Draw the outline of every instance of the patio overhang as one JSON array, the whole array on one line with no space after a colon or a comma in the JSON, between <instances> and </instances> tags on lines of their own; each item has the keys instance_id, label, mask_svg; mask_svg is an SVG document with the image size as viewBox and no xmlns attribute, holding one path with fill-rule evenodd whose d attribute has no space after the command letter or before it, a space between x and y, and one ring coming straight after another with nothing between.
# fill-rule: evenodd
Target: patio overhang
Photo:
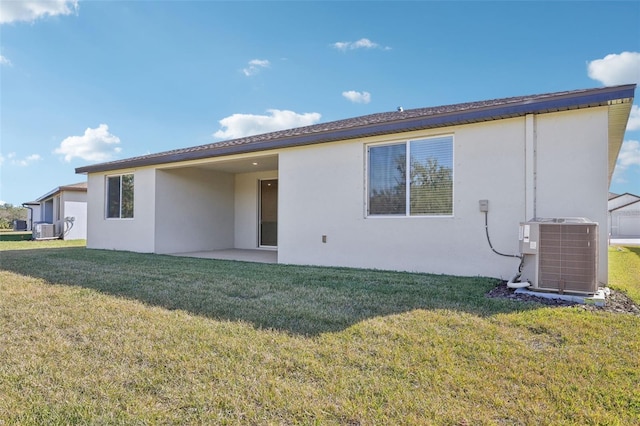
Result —
<instances>
[{"instance_id":1,"label":"patio overhang","mask_svg":"<svg viewBox=\"0 0 640 426\"><path fill-rule=\"evenodd\" d=\"M187 162L173 163L159 166L158 170L166 170L188 168L195 168L200 169L213 170L226 173L235 174L270 171L274 170L278 170L278 154L266 154L262 153L257 155L247 155L239 157L215 157L204 160Z\"/></svg>"}]
</instances>

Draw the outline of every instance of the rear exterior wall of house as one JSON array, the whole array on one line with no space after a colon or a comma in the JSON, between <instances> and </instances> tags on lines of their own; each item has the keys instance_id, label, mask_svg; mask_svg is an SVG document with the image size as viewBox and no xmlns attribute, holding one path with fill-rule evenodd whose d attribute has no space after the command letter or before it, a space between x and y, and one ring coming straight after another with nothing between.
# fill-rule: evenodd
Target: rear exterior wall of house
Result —
<instances>
[{"instance_id":1,"label":"rear exterior wall of house","mask_svg":"<svg viewBox=\"0 0 640 426\"><path fill-rule=\"evenodd\" d=\"M485 218L479 207L479 200L489 200L488 220L490 236L495 249L506 254L518 254L519 223L537 217L586 217L601 224L599 250L599 281L607 283L606 231L607 209L607 107L515 118L418 132L290 149L281 153L279 162L280 204L279 263L350 266L472 276L479 275L508 279L517 272L519 259L500 256L490 250L485 232ZM383 217L367 215L367 146L378 143L413 140L440 135L453 136L454 177L453 215L438 217L429 216Z\"/></svg>"},{"instance_id":2,"label":"rear exterior wall of house","mask_svg":"<svg viewBox=\"0 0 640 426\"><path fill-rule=\"evenodd\" d=\"M162 253L257 247L257 191L259 179L278 178L278 259L279 263L358 267L472 276L487 276L508 279L516 273L520 259L499 256L491 251L485 232L485 217L479 208L479 200L489 200L488 227L493 246L502 253L518 254L519 223L536 217L585 217L599 223L599 281L607 283L608 108L599 107L520 117L420 131L281 149L261 154L278 156L277 170L258 173L230 173L199 168L195 164L169 165L181 169L167 170L168 165L89 174L88 247ZM438 216L374 216L368 214L368 147L440 136L452 137L453 214ZM133 218L108 219L105 205L107 176L133 174L135 179L135 203ZM211 163L225 159L216 157Z\"/></svg>"}]
</instances>

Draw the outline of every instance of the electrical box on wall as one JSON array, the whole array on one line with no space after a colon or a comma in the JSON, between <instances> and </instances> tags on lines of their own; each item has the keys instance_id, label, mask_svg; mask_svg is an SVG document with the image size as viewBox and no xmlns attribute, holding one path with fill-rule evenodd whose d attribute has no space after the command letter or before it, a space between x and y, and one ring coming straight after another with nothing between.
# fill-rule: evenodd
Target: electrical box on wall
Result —
<instances>
[{"instance_id":1,"label":"electrical box on wall","mask_svg":"<svg viewBox=\"0 0 640 426\"><path fill-rule=\"evenodd\" d=\"M488 212L489 208L489 200L485 200L479 200L479 206L480 212Z\"/></svg>"}]
</instances>

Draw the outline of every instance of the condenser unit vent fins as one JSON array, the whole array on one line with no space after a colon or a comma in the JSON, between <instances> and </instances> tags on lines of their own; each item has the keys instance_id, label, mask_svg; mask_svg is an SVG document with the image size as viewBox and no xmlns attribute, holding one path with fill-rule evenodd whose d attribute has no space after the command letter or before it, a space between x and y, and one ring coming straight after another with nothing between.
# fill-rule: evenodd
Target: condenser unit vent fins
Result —
<instances>
[{"instance_id":1,"label":"condenser unit vent fins","mask_svg":"<svg viewBox=\"0 0 640 426\"><path fill-rule=\"evenodd\" d=\"M38 223L34 225L32 233L33 238L37 240L44 239L56 239L55 230L55 225L53 224L42 223Z\"/></svg>"},{"instance_id":2,"label":"condenser unit vent fins","mask_svg":"<svg viewBox=\"0 0 640 426\"><path fill-rule=\"evenodd\" d=\"M597 236L596 225L570 224L558 225L540 224L539 257L539 273L538 286L543 288L556 289L561 292L566 291L591 293L597 291L596 261L597 257Z\"/></svg>"}]
</instances>

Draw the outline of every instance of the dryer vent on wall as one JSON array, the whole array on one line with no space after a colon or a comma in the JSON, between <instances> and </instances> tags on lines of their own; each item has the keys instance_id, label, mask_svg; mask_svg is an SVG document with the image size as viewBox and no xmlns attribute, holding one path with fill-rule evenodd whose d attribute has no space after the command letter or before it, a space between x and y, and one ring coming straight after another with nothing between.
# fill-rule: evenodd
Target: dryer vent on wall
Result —
<instances>
[{"instance_id":1,"label":"dryer vent on wall","mask_svg":"<svg viewBox=\"0 0 640 426\"><path fill-rule=\"evenodd\" d=\"M598 291L597 271L598 257L598 224L584 218L537 218L527 222L521 223L519 235L520 245L520 251L524 256L521 280L530 282L532 290L588 294L592 294Z\"/></svg>"}]
</instances>

